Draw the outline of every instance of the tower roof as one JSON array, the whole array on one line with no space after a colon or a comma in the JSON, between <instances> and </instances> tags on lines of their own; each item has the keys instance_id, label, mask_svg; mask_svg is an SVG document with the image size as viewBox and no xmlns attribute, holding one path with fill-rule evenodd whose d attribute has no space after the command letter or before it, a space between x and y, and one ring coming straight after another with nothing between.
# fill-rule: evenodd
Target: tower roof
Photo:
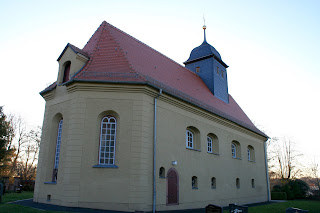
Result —
<instances>
[{"instance_id":1,"label":"tower roof","mask_svg":"<svg viewBox=\"0 0 320 213\"><path fill-rule=\"evenodd\" d=\"M264 133L257 129L247 116L231 96L229 96L229 103L225 103L213 95L201 78L186 68L131 36L104 21L92 36L82 50L82 54L87 54L90 58L86 65L73 76L65 84L67 85L74 82L122 83L127 84L145 84L157 88L162 88L163 92L199 107L244 127L262 136L267 137ZM55 83L40 93L43 94L55 88ZM209 48L212 53L211 45L204 43L202 45Z\"/></svg>"},{"instance_id":2,"label":"tower roof","mask_svg":"<svg viewBox=\"0 0 320 213\"><path fill-rule=\"evenodd\" d=\"M206 27L204 24L203 28L204 32L204 39L203 43L199 46L195 48L191 51L190 56L187 61L184 62L184 64L187 64L210 57L212 57L212 56L222 64L223 66L228 67L223 61L222 62L221 56L217 50L211 45L206 41L206 34L205 29L206 31Z\"/></svg>"}]
</instances>

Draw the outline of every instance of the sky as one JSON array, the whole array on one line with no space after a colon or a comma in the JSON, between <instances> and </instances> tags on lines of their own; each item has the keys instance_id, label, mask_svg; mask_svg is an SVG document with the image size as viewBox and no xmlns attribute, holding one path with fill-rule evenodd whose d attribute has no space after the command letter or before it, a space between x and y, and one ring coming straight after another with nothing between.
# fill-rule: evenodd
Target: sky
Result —
<instances>
[{"instance_id":1,"label":"sky","mask_svg":"<svg viewBox=\"0 0 320 213\"><path fill-rule=\"evenodd\" d=\"M68 42L80 48L84 46L94 32L104 20L148 45L182 65L188 58L192 49L200 45L203 40L203 27L205 17L207 41L216 48L227 65L229 92L254 123L271 137L286 138L295 142L297 150L305 156L304 162L314 158L320 163L320 142L319 138L320 104L320 58L320 1L281 0L259 1L252 0L200 1L177 0L147 1L113 1L105 0L85 1L79 0L57 1L10 1L0 0L0 103L6 113L20 114L31 125L42 125L45 101L38 93L57 80L58 68L57 59Z\"/></svg>"}]
</instances>

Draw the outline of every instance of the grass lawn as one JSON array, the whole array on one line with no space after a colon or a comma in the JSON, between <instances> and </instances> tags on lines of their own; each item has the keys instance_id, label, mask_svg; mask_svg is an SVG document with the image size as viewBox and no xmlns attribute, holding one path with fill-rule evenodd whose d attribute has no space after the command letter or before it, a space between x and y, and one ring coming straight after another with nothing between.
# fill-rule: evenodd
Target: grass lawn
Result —
<instances>
[{"instance_id":1,"label":"grass lawn","mask_svg":"<svg viewBox=\"0 0 320 213\"><path fill-rule=\"evenodd\" d=\"M18 200L28 199L33 197L33 192L27 192L23 191L22 193L7 193L3 196L2 197L2 203L0 203L0 212L3 213L44 213L42 212L51 213L57 213L59 212L49 211L45 211L19 205L14 204L10 204L7 202L10 202Z\"/></svg>"},{"instance_id":2,"label":"grass lawn","mask_svg":"<svg viewBox=\"0 0 320 213\"><path fill-rule=\"evenodd\" d=\"M285 213L285 210L290 207L298 208L300 209L309 210L309 213L320 213L320 201L299 200L298 200L292 200L294 201L289 201L281 203L277 203L259 206L253 207L249 207L249 213ZM225 210L224 213L228 213L229 212Z\"/></svg>"},{"instance_id":3,"label":"grass lawn","mask_svg":"<svg viewBox=\"0 0 320 213\"><path fill-rule=\"evenodd\" d=\"M249 207L249 213L285 213L286 208L293 207L302 209L309 210L309 213L320 213L320 201L295 200L293 201L289 201L281 203L277 203L259 206L253 207ZM15 204L9 204L8 202L19 200L28 199L33 197L33 192L24 192L20 193L8 193L3 196L2 201L0 205L0 212L3 213L45 213L59 213L55 211L48 211L40 210ZM224 213L229 213L225 209Z\"/></svg>"}]
</instances>

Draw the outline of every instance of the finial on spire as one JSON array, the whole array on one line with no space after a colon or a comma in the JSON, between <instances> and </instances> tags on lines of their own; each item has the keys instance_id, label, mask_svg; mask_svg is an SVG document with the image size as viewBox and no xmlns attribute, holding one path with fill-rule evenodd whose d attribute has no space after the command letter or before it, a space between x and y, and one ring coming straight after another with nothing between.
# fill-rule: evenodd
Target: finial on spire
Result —
<instances>
[{"instance_id":1,"label":"finial on spire","mask_svg":"<svg viewBox=\"0 0 320 213\"><path fill-rule=\"evenodd\" d=\"M205 29L206 31L205 18L203 14L203 19L204 23L203 27L204 33L204 44L206 41L206 36Z\"/></svg>"}]
</instances>

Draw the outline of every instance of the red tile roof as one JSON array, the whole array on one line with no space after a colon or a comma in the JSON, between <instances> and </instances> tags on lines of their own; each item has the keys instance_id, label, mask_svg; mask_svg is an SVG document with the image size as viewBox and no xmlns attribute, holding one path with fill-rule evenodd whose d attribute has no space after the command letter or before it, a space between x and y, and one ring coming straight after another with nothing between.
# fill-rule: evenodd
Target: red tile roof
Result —
<instances>
[{"instance_id":1,"label":"red tile roof","mask_svg":"<svg viewBox=\"0 0 320 213\"><path fill-rule=\"evenodd\" d=\"M82 50L89 55L90 58L85 67L76 74L69 82L76 81L93 81L106 82L129 83L141 83L150 85L158 88L162 88L164 92L200 107L217 115L240 125L267 138L264 133L257 129L244 112L230 95L228 104L215 97L210 91L201 78L189 70L167 57L143 43L104 21L92 36Z\"/></svg>"}]
</instances>

